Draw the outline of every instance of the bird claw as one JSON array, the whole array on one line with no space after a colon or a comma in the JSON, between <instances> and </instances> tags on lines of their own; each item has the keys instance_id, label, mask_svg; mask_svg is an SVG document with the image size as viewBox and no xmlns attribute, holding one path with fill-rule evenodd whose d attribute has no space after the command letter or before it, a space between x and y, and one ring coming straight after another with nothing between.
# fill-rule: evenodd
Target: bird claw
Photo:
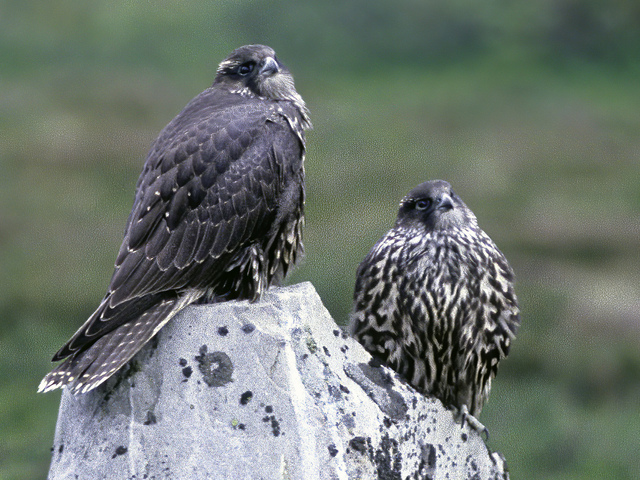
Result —
<instances>
[{"instance_id":1,"label":"bird claw","mask_svg":"<svg viewBox=\"0 0 640 480\"><path fill-rule=\"evenodd\" d=\"M464 427L465 421L471 429L475 430L480 436L485 438L485 442L489 440L489 432L487 428L474 416L470 413L467 406L463 404L461 408L458 411L458 418L460 422L462 427Z\"/></svg>"}]
</instances>

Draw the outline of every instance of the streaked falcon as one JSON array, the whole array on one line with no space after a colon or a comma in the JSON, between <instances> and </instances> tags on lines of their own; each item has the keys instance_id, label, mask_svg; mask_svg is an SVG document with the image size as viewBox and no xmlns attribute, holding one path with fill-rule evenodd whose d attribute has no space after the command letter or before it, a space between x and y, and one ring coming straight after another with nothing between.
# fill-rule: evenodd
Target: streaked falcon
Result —
<instances>
[{"instance_id":1,"label":"streaked falcon","mask_svg":"<svg viewBox=\"0 0 640 480\"><path fill-rule=\"evenodd\" d=\"M500 361L507 356L520 323L518 304L513 285L514 274L506 259L486 233L479 227L475 216L446 182L438 180L423 183L412 190L401 202L395 226L376 244L358 268L350 327L352 335L375 357L399 373L418 391L439 398L445 406L454 409L476 429L487 431L476 419L488 397Z\"/></svg>"}]
</instances>

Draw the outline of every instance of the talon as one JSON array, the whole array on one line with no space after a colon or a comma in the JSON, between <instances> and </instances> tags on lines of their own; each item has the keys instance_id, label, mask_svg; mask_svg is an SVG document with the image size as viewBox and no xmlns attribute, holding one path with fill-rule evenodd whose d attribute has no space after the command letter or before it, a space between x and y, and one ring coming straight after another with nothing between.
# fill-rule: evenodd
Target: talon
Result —
<instances>
[{"instance_id":1,"label":"talon","mask_svg":"<svg viewBox=\"0 0 640 480\"><path fill-rule=\"evenodd\" d=\"M461 427L464 427L465 422L482 437L484 436L486 442L489 440L489 432L487 428L474 416L470 413L467 406L463 404L459 410L458 408L458 417L460 421Z\"/></svg>"}]
</instances>

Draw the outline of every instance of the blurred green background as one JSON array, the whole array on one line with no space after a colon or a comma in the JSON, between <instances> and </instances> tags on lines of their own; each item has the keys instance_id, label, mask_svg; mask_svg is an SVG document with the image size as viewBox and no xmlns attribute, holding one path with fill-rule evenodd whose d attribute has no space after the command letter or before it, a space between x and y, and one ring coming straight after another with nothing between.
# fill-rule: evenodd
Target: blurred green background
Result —
<instances>
[{"instance_id":1,"label":"blurred green background","mask_svg":"<svg viewBox=\"0 0 640 480\"><path fill-rule=\"evenodd\" d=\"M504 1L440 0L255 2L58 0L54 2L0 0L0 479L39 479L47 473L60 393L35 395L37 384L50 367L49 358L98 305L107 285L146 150L162 127L194 96L211 84L217 64L237 45L269 43L295 74L297 87L310 108L315 129L308 134L306 260L289 281L312 281L337 322L347 320L357 264L393 223L399 199L419 182L436 178L448 179L510 260L516 272L523 319L520 334L494 385L491 399L480 417L491 431L490 447L505 454L514 479L640 478L640 2L580 0Z\"/></svg>"}]
</instances>

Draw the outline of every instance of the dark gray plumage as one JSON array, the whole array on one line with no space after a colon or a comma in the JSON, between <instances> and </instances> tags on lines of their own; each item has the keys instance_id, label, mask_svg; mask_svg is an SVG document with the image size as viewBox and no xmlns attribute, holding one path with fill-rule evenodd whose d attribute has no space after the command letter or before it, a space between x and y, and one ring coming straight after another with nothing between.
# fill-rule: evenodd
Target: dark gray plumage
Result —
<instances>
[{"instance_id":1,"label":"dark gray plumage","mask_svg":"<svg viewBox=\"0 0 640 480\"><path fill-rule=\"evenodd\" d=\"M304 130L311 127L305 104L295 89L292 76L278 60L273 49L262 45L251 45L237 48L219 65L213 85L192 100L162 131L152 146L137 184L134 202L108 291L97 310L54 357L53 361L67 359L43 379L38 391L48 391L68 384L73 393L89 391L102 383L120 368L181 309L194 302L239 299L257 300L265 289L282 278L302 253L302 235L304 199Z\"/></svg>"},{"instance_id":2,"label":"dark gray plumage","mask_svg":"<svg viewBox=\"0 0 640 480\"><path fill-rule=\"evenodd\" d=\"M496 374L499 362L506 357L519 325L519 311L513 287L513 272L506 259L493 242L479 227L475 216L445 181L430 181L417 186L402 200L395 225L373 248L358 268L351 325L351 333L372 355L398 372L419 391L436 396L447 406L455 408L462 414L478 415L489 395L492 380Z\"/></svg>"}]
</instances>

